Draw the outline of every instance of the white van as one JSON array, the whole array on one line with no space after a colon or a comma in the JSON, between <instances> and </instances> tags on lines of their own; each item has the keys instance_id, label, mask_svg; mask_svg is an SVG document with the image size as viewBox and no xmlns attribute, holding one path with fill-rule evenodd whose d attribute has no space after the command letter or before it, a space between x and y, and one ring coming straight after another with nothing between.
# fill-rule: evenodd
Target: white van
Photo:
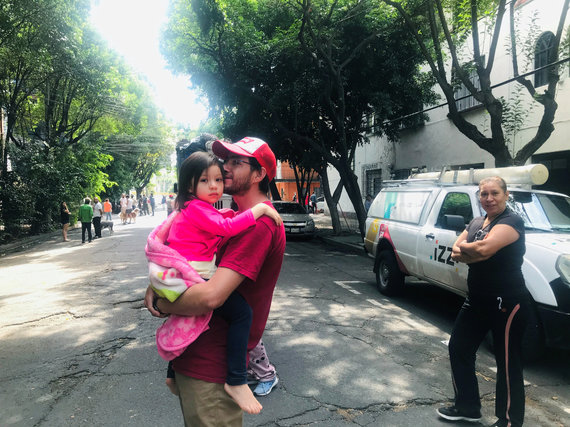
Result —
<instances>
[{"instance_id":1,"label":"white van","mask_svg":"<svg viewBox=\"0 0 570 427\"><path fill-rule=\"evenodd\" d=\"M560 348L570 348L570 197L558 193L530 190L530 184L545 183L548 173L543 164L519 167L448 172L433 174L420 174L411 179L387 182L370 207L366 224L365 249L374 262L378 290L387 295L393 295L403 286L405 275L413 276L462 295L467 293L467 265L451 260L451 248L458 236L472 218L485 214L479 203L477 182L484 177L498 175L507 181L510 194L508 205L524 219L525 227L526 251L522 268L526 285L535 303L534 318L525 338L525 352L528 359L537 357L545 345Z\"/></svg>"}]
</instances>

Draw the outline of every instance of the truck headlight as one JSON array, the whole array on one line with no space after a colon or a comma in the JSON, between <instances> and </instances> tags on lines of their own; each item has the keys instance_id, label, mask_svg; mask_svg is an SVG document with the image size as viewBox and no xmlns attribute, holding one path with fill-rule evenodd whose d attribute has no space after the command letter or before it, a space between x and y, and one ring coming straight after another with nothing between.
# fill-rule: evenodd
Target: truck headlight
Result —
<instances>
[{"instance_id":1,"label":"truck headlight","mask_svg":"<svg viewBox=\"0 0 570 427\"><path fill-rule=\"evenodd\" d=\"M570 254L563 254L558 257L555 265L556 271L560 274L561 278L565 283L570 285Z\"/></svg>"}]
</instances>

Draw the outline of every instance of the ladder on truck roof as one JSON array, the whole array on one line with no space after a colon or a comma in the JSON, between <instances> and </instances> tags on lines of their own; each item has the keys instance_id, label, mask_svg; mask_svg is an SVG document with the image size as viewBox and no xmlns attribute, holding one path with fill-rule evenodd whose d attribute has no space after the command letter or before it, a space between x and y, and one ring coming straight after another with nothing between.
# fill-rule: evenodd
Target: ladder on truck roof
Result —
<instances>
[{"instance_id":1,"label":"ladder on truck roof","mask_svg":"<svg viewBox=\"0 0 570 427\"><path fill-rule=\"evenodd\" d=\"M542 164L530 164L523 166L518 166L499 168L472 169L466 170L449 170L445 167L439 172L412 173L408 179L392 180L387 180L383 182L386 186L416 185L418 186L435 185L441 186L460 185L478 185L482 179L497 176L503 178L508 185L521 186L542 185L548 180L548 169Z\"/></svg>"}]
</instances>

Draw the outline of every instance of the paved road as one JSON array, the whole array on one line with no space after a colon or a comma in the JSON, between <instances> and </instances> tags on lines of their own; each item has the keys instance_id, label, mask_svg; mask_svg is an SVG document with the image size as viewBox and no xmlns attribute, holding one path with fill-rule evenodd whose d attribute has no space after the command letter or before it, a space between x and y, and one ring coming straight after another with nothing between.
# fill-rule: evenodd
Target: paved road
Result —
<instances>
[{"instance_id":1,"label":"paved road","mask_svg":"<svg viewBox=\"0 0 570 427\"><path fill-rule=\"evenodd\" d=\"M136 224L115 227L115 234L82 246L77 230L71 233L72 243L62 243L55 237L23 251L0 258L0 340L0 401L1 425L14 426L171 426L182 424L177 402L163 387L165 365L154 349L154 331L159 323L141 305L147 282L143 246L149 231L166 215L160 211L158 217L140 217ZM245 416L245 426L285 426L302 425L329 426L367 425L372 426L449 426L436 418L435 409L452 397L446 344L460 300L454 296L429 286L410 284L402 298L389 300L377 293L368 258L326 246L316 240L289 242L283 268L264 339L281 380L273 394L260 399L265 408L260 416ZM567 352L551 352L545 360L527 368L527 426L570 426L570 370ZM493 358L483 349L477 363L484 404L485 425L493 423Z\"/></svg>"}]
</instances>

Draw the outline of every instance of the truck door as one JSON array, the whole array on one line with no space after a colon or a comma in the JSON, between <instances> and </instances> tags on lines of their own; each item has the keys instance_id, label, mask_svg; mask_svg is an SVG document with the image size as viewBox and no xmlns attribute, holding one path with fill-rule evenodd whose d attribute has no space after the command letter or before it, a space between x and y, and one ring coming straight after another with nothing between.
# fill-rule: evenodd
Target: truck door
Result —
<instances>
[{"instance_id":1,"label":"truck door","mask_svg":"<svg viewBox=\"0 0 570 427\"><path fill-rule=\"evenodd\" d=\"M425 277L461 294L465 294L467 290L466 278L467 274L467 266L451 259L452 246L460 233L445 228L445 215L460 215L464 217L466 224L474 217L469 193L459 192L442 192L437 200L419 237L418 246L419 263L423 266L423 272Z\"/></svg>"}]
</instances>

